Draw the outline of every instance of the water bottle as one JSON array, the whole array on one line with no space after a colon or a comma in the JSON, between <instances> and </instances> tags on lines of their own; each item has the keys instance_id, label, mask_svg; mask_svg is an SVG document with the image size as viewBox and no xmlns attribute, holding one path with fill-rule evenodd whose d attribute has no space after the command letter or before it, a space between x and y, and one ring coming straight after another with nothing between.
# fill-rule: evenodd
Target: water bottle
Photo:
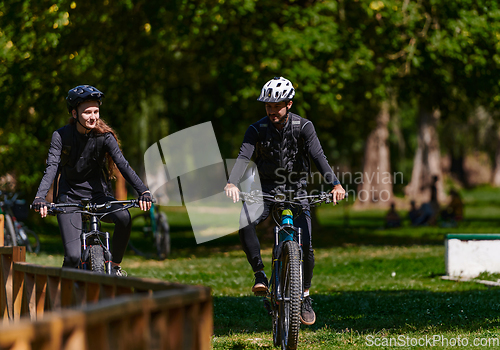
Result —
<instances>
[{"instance_id":1,"label":"water bottle","mask_svg":"<svg viewBox=\"0 0 500 350\"><path fill-rule=\"evenodd\" d=\"M288 224L293 225L293 214L291 210L289 209L284 209L282 213L282 225L284 225Z\"/></svg>"},{"instance_id":2,"label":"water bottle","mask_svg":"<svg viewBox=\"0 0 500 350\"><path fill-rule=\"evenodd\" d=\"M281 220L282 218L282 226L287 225L292 225L293 227L293 214L291 210L289 209L285 209L282 213ZM280 234L280 240L283 241L293 240L293 233L294 233L293 229L289 228L283 230L287 232L282 231Z\"/></svg>"}]
</instances>

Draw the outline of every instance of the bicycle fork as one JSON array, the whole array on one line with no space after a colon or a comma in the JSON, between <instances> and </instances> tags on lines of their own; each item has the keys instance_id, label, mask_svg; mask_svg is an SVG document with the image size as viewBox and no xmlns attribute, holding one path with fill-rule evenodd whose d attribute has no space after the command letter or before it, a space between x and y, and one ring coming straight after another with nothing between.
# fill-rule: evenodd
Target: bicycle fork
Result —
<instances>
[{"instance_id":1,"label":"bicycle fork","mask_svg":"<svg viewBox=\"0 0 500 350\"><path fill-rule=\"evenodd\" d=\"M91 216L89 226L90 224L90 232L82 232L81 237L80 235L82 250L82 257L81 257L83 269L88 270L89 251L87 241L89 237L94 238L90 245L99 245L103 248L106 271L107 274L111 273L112 263L112 255L110 251L110 236L108 231L103 233L99 232L98 224L98 220L96 216ZM105 243L103 244L99 236L103 236Z\"/></svg>"}]
</instances>

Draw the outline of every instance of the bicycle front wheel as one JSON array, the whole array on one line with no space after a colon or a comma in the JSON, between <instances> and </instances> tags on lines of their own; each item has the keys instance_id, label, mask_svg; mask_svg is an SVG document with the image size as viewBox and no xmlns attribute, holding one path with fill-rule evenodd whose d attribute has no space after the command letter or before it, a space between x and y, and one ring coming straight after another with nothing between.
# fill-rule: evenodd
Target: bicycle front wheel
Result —
<instances>
[{"instance_id":1,"label":"bicycle front wheel","mask_svg":"<svg viewBox=\"0 0 500 350\"><path fill-rule=\"evenodd\" d=\"M13 221L12 218L9 214L5 214L4 217L4 246L17 246L17 241L16 234Z\"/></svg>"},{"instance_id":2,"label":"bicycle front wheel","mask_svg":"<svg viewBox=\"0 0 500 350\"><path fill-rule=\"evenodd\" d=\"M301 299L302 287L300 255L299 245L293 241L288 241L284 243L282 253L282 266L281 273L282 299L280 303L280 315L279 319L281 331L281 346L283 350L295 349L297 348L300 325Z\"/></svg>"},{"instance_id":3,"label":"bicycle front wheel","mask_svg":"<svg viewBox=\"0 0 500 350\"><path fill-rule=\"evenodd\" d=\"M170 228L168 223L166 214L160 212L158 216L157 226L156 240L156 244L158 257L162 260L167 258L170 254L171 247L170 236Z\"/></svg>"},{"instance_id":4,"label":"bicycle front wheel","mask_svg":"<svg viewBox=\"0 0 500 350\"><path fill-rule=\"evenodd\" d=\"M104 250L102 246L98 245L93 245L88 248L89 250L89 257L90 269L95 272L100 273L105 273L105 267Z\"/></svg>"}]
</instances>

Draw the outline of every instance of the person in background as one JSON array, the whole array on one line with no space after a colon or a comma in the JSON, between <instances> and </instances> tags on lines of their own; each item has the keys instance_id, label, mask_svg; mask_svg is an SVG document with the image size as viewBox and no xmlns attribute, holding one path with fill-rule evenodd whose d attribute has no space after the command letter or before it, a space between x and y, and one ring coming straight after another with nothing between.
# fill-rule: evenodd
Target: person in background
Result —
<instances>
[{"instance_id":1,"label":"person in background","mask_svg":"<svg viewBox=\"0 0 500 350\"><path fill-rule=\"evenodd\" d=\"M416 207L416 203L413 199L410 203L411 207L409 212L408 214L410 221L412 225L416 225L416 223L421 214L419 209Z\"/></svg>"},{"instance_id":2,"label":"person in background","mask_svg":"<svg viewBox=\"0 0 500 350\"><path fill-rule=\"evenodd\" d=\"M446 208L442 211L441 216L444 222L448 223L448 225L454 226L463 219L463 202L459 193L453 188L450 192L451 197L450 202Z\"/></svg>"},{"instance_id":3,"label":"person in background","mask_svg":"<svg viewBox=\"0 0 500 350\"><path fill-rule=\"evenodd\" d=\"M400 227L401 225L401 219L398 213L396 212L395 207L395 203L391 203L390 209L386 216L385 220L386 222L386 228L393 228Z\"/></svg>"},{"instance_id":4,"label":"person in background","mask_svg":"<svg viewBox=\"0 0 500 350\"><path fill-rule=\"evenodd\" d=\"M429 225L435 225L438 219L440 206L437 197L437 185L438 177L433 175L431 186L431 196L430 201L422 204L419 210L420 215L413 224L414 226Z\"/></svg>"}]
</instances>

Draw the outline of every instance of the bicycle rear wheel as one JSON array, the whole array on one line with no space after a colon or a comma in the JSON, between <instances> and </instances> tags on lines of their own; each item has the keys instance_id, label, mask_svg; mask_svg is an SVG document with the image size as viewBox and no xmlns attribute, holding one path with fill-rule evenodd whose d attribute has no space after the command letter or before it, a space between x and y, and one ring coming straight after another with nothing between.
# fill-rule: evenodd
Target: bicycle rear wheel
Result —
<instances>
[{"instance_id":1,"label":"bicycle rear wheel","mask_svg":"<svg viewBox=\"0 0 500 350\"><path fill-rule=\"evenodd\" d=\"M17 246L17 238L12 218L9 214L5 214L4 217L4 246Z\"/></svg>"},{"instance_id":2,"label":"bicycle rear wheel","mask_svg":"<svg viewBox=\"0 0 500 350\"><path fill-rule=\"evenodd\" d=\"M282 257L282 267L280 279L283 299L280 304L280 315L279 319L281 331L281 346L283 350L291 350L297 348L300 325L301 299L302 289L300 253L298 244L294 241L288 241L283 244Z\"/></svg>"},{"instance_id":3,"label":"bicycle rear wheel","mask_svg":"<svg viewBox=\"0 0 500 350\"><path fill-rule=\"evenodd\" d=\"M156 244L158 257L162 260L167 258L170 254L171 247L170 236L170 228L168 223L166 214L160 212L158 216L157 229L158 231L156 235Z\"/></svg>"},{"instance_id":4,"label":"bicycle rear wheel","mask_svg":"<svg viewBox=\"0 0 500 350\"><path fill-rule=\"evenodd\" d=\"M31 230L26 228L27 227L22 227L21 230L20 234L23 241L24 242L19 242L23 245L25 245L28 252L36 254L40 252L40 242L39 238L37 234Z\"/></svg>"},{"instance_id":5,"label":"bicycle rear wheel","mask_svg":"<svg viewBox=\"0 0 500 350\"><path fill-rule=\"evenodd\" d=\"M98 245L93 245L88 248L89 250L89 256L90 270L91 270L98 273L105 273L105 267L104 250L102 246Z\"/></svg>"},{"instance_id":6,"label":"bicycle rear wheel","mask_svg":"<svg viewBox=\"0 0 500 350\"><path fill-rule=\"evenodd\" d=\"M133 231L128 243L129 248L136 254L140 256L147 257L151 256L153 252L151 248L154 242L150 242L150 237L148 240L148 236L151 237L151 219L149 213L145 213L134 216L132 219L132 227ZM140 232L138 236L136 232L138 227L140 227Z\"/></svg>"}]
</instances>

